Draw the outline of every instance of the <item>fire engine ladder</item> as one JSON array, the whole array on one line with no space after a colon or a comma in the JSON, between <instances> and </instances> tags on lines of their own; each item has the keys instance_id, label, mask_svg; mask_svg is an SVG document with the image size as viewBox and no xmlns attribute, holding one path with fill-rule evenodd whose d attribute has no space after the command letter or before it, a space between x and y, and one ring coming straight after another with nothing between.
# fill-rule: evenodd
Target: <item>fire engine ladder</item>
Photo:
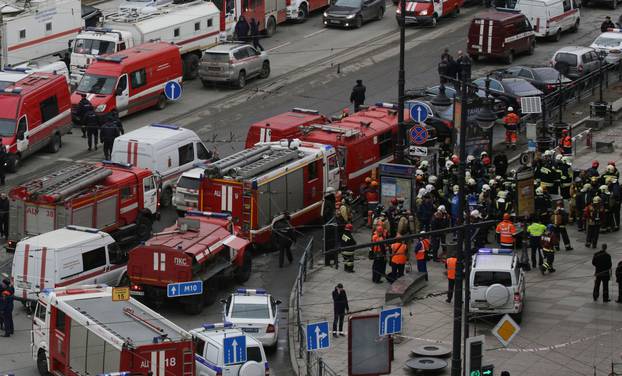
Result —
<instances>
[{"instance_id":1,"label":"fire engine ladder","mask_svg":"<svg viewBox=\"0 0 622 376\"><path fill-rule=\"evenodd\" d=\"M28 194L35 195L54 194L63 195L69 194L105 178L113 173L112 171L101 166L90 163L75 163L71 165L43 177L22 185L26 190Z\"/></svg>"},{"instance_id":2,"label":"fire engine ladder","mask_svg":"<svg viewBox=\"0 0 622 376\"><path fill-rule=\"evenodd\" d=\"M358 135L361 133L360 130L356 129L351 129L328 125L318 124L313 124L308 126L309 129L317 129L329 132L338 133L342 134L345 138L350 137Z\"/></svg>"},{"instance_id":3,"label":"fire engine ladder","mask_svg":"<svg viewBox=\"0 0 622 376\"><path fill-rule=\"evenodd\" d=\"M270 150L270 145L260 145L244 150L209 164L206 169L209 172L213 172L219 175L225 175L226 172L237 165L251 163L263 157L263 153Z\"/></svg>"},{"instance_id":4,"label":"fire engine ladder","mask_svg":"<svg viewBox=\"0 0 622 376\"><path fill-rule=\"evenodd\" d=\"M282 150L275 150L271 153L265 155L260 159L252 163L236 168L237 177L246 178L256 176L264 172L294 159L298 159L299 151L297 150L284 149Z\"/></svg>"}]
</instances>

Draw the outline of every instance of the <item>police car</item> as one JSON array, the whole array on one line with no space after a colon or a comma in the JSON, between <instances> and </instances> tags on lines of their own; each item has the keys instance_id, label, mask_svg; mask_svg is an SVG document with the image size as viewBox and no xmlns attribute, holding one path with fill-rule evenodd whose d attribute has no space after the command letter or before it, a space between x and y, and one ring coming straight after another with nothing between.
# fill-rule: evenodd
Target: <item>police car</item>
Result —
<instances>
[{"instance_id":1,"label":"police car","mask_svg":"<svg viewBox=\"0 0 622 376\"><path fill-rule=\"evenodd\" d=\"M525 280L524 271L520 268L518 257L511 249L504 249L482 248L473 256L470 278L470 299L469 304L470 312L477 314L511 314L515 321L520 323L524 306L525 292Z\"/></svg>"},{"instance_id":2,"label":"police car","mask_svg":"<svg viewBox=\"0 0 622 376\"><path fill-rule=\"evenodd\" d=\"M605 62L610 63L617 64L622 58L622 31L619 29L610 29L609 31L605 32L598 36L590 46L600 52L606 53Z\"/></svg>"},{"instance_id":3,"label":"police car","mask_svg":"<svg viewBox=\"0 0 622 376\"><path fill-rule=\"evenodd\" d=\"M232 323L220 323L218 324L205 324L200 328L190 330L195 346L195 356L196 372L197 376L267 376L270 374L269 365L263 348L260 342L253 338L244 334L241 330L234 328ZM239 336L246 336L246 361L235 364L225 365L225 359L224 338Z\"/></svg>"},{"instance_id":4,"label":"police car","mask_svg":"<svg viewBox=\"0 0 622 376\"><path fill-rule=\"evenodd\" d=\"M263 289L250 289L240 288L234 293L230 295L228 299L221 301L224 305L224 321L233 325L259 341L265 346L271 347L276 346L278 338L278 306L282 301L276 300Z\"/></svg>"}]
</instances>

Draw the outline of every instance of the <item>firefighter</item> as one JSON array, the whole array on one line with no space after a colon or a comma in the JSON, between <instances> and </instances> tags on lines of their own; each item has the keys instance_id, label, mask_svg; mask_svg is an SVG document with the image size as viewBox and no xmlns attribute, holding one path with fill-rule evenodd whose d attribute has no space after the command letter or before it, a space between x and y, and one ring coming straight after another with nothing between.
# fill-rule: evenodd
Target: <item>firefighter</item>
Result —
<instances>
[{"instance_id":1,"label":"firefighter","mask_svg":"<svg viewBox=\"0 0 622 376\"><path fill-rule=\"evenodd\" d=\"M92 110L85 113L85 121L87 140L88 146L88 150L91 151L93 147L97 150L98 139L99 127L100 127L98 115L96 114L94 110Z\"/></svg>"},{"instance_id":2,"label":"firefighter","mask_svg":"<svg viewBox=\"0 0 622 376\"><path fill-rule=\"evenodd\" d=\"M563 129L562 132L561 138L559 142L559 145L563 151L563 155L567 156L572 155L572 139L569 133L568 129Z\"/></svg>"},{"instance_id":3,"label":"firefighter","mask_svg":"<svg viewBox=\"0 0 622 376\"><path fill-rule=\"evenodd\" d=\"M553 230L558 238L559 239L563 239L566 251L570 251L574 249L571 246L566 227L568 223L568 214L565 209L562 201L558 201L555 209L551 217L551 222L553 225Z\"/></svg>"},{"instance_id":4,"label":"firefighter","mask_svg":"<svg viewBox=\"0 0 622 376\"><path fill-rule=\"evenodd\" d=\"M372 246L372 257L373 261L372 268L372 282L377 283L382 283L382 276L384 276L386 272L386 244L381 244ZM386 239L385 234L385 229L381 226L377 226L372 237L372 242L377 242L382 241Z\"/></svg>"},{"instance_id":5,"label":"firefighter","mask_svg":"<svg viewBox=\"0 0 622 376\"><path fill-rule=\"evenodd\" d=\"M601 244L601 250L597 252L593 255L592 264L595 268L595 279L593 293L593 300L597 302L599 295L600 285L603 284L603 302L610 302L608 284L611 276L612 260L610 254L607 253L607 244Z\"/></svg>"},{"instance_id":6,"label":"firefighter","mask_svg":"<svg viewBox=\"0 0 622 376\"><path fill-rule=\"evenodd\" d=\"M538 187L535 191L536 195L534 199L535 206L540 214L540 219L544 224L548 224L550 219L551 213L551 201L550 196L545 193L542 187Z\"/></svg>"},{"instance_id":7,"label":"firefighter","mask_svg":"<svg viewBox=\"0 0 622 376\"><path fill-rule=\"evenodd\" d=\"M570 160L568 157L562 157L558 169L560 172L560 194L565 200L569 200L571 198L571 194L570 189L572 185L573 179L573 173Z\"/></svg>"},{"instance_id":8,"label":"firefighter","mask_svg":"<svg viewBox=\"0 0 622 376\"><path fill-rule=\"evenodd\" d=\"M444 205L440 205L437 210L432 219L431 226L431 230L439 230L447 228L451 225L450 217ZM441 244L445 242L446 236L443 232L443 234L436 234L432 236L432 247L431 251L433 256L434 261L440 261L441 257L438 252Z\"/></svg>"},{"instance_id":9,"label":"firefighter","mask_svg":"<svg viewBox=\"0 0 622 376\"><path fill-rule=\"evenodd\" d=\"M502 248L513 249L515 241L514 237L516 233L516 228L512 221L509 213L503 213L503 220L498 224L496 228L497 240Z\"/></svg>"},{"instance_id":10,"label":"firefighter","mask_svg":"<svg viewBox=\"0 0 622 376\"><path fill-rule=\"evenodd\" d=\"M416 262L417 262L417 270L421 273L425 273L425 280L428 281L427 266L427 255L429 251L430 247L430 242L424 230L420 232L422 236L417 243L414 250Z\"/></svg>"},{"instance_id":11,"label":"firefighter","mask_svg":"<svg viewBox=\"0 0 622 376\"><path fill-rule=\"evenodd\" d=\"M3 324L5 333L2 337L9 337L13 334L14 330L13 320L12 316L14 297L14 288L12 287L7 279L4 279L1 286L0 291L1 291L0 298L1 302L0 304Z\"/></svg>"},{"instance_id":12,"label":"firefighter","mask_svg":"<svg viewBox=\"0 0 622 376\"><path fill-rule=\"evenodd\" d=\"M550 166L550 162L545 162L540 165L541 166L537 169L534 177L540 180L541 184L541 188L546 189L550 192L554 185L556 180L556 174Z\"/></svg>"},{"instance_id":13,"label":"firefighter","mask_svg":"<svg viewBox=\"0 0 622 376\"><path fill-rule=\"evenodd\" d=\"M361 197L361 203L365 206L367 202L366 199L366 195L367 191L371 189L371 185L372 179L371 177L366 177L363 183L362 182L359 188L359 197Z\"/></svg>"},{"instance_id":14,"label":"firefighter","mask_svg":"<svg viewBox=\"0 0 622 376\"><path fill-rule=\"evenodd\" d=\"M349 202L346 198L342 198L339 209L337 213L337 218L338 224L341 220L342 221L344 225L348 223L352 223L352 213Z\"/></svg>"},{"instance_id":15,"label":"firefighter","mask_svg":"<svg viewBox=\"0 0 622 376\"><path fill-rule=\"evenodd\" d=\"M575 207L577 222L578 231L581 232L585 230L585 224L584 211L587 205L592 199L590 191L591 189L591 184L586 183L576 195L575 200Z\"/></svg>"},{"instance_id":16,"label":"firefighter","mask_svg":"<svg viewBox=\"0 0 622 376\"><path fill-rule=\"evenodd\" d=\"M94 112L94 109L91 103L87 98L87 93L81 93L81 98L78 104L77 109L77 117L79 120L82 133L82 138L86 138L86 132L87 128L86 119L86 114L90 112Z\"/></svg>"},{"instance_id":17,"label":"firefighter","mask_svg":"<svg viewBox=\"0 0 622 376\"><path fill-rule=\"evenodd\" d=\"M106 122L102 126L100 132L100 140L103 144L104 160L111 160L111 154L114 141L120 134L119 129L115 123L115 120L112 114L108 114Z\"/></svg>"},{"instance_id":18,"label":"firefighter","mask_svg":"<svg viewBox=\"0 0 622 376\"><path fill-rule=\"evenodd\" d=\"M397 233L396 237L396 241L391 246L391 268L392 266L391 276L389 282L392 283L396 280L403 276L404 276L405 266L408 260L408 247L406 241L399 239L403 234Z\"/></svg>"},{"instance_id":19,"label":"firefighter","mask_svg":"<svg viewBox=\"0 0 622 376\"><path fill-rule=\"evenodd\" d=\"M10 203L6 193L2 192L0 195L0 235L6 239L8 239L9 217L9 205Z\"/></svg>"},{"instance_id":20,"label":"firefighter","mask_svg":"<svg viewBox=\"0 0 622 376\"><path fill-rule=\"evenodd\" d=\"M398 209L399 201L396 197L393 197L390 202L390 205L386 212L390 227L390 236L394 238L396 231L397 219L399 208Z\"/></svg>"},{"instance_id":21,"label":"firefighter","mask_svg":"<svg viewBox=\"0 0 622 376\"><path fill-rule=\"evenodd\" d=\"M601 179L604 184L608 184L609 181L613 179L618 179L618 174L619 174L614 165L608 164L604 173L602 174Z\"/></svg>"},{"instance_id":22,"label":"firefighter","mask_svg":"<svg viewBox=\"0 0 622 376\"><path fill-rule=\"evenodd\" d=\"M585 246L588 247L596 248L598 240L600 229L601 224L604 216L604 211L601 204L601 199L599 196L595 196L590 204L588 204L584 210L584 215L585 221L587 228L587 233Z\"/></svg>"},{"instance_id":23,"label":"firefighter","mask_svg":"<svg viewBox=\"0 0 622 376\"><path fill-rule=\"evenodd\" d=\"M544 261L540 268L542 274L544 275L547 270L551 273L556 271L553 266L554 261L555 251L558 246L559 241L553 230L553 224L548 224L547 229L541 238L541 248L543 252L544 257Z\"/></svg>"},{"instance_id":24,"label":"firefighter","mask_svg":"<svg viewBox=\"0 0 622 376\"><path fill-rule=\"evenodd\" d=\"M480 248L484 247L487 242L487 228L483 227L480 227L475 230L476 232L473 237L474 245L473 249L476 250ZM482 215L479 210L475 209L470 212L470 217L471 223L475 224L481 222L483 219Z\"/></svg>"},{"instance_id":25,"label":"firefighter","mask_svg":"<svg viewBox=\"0 0 622 376\"><path fill-rule=\"evenodd\" d=\"M403 235L407 235L415 232L415 227L414 218L408 210L402 209L399 212L397 220L397 232Z\"/></svg>"},{"instance_id":26,"label":"firefighter","mask_svg":"<svg viewBox=\"0 0 622 376\"><path fill-rule=\"evenodd\" d=\"M284 263L284 259L286 255L290 265L293 260L291 249L292 244L295 242L295 237L294 230L290 222L291 218L288 212L285 212L281 215L276 217L272 224L272 242L279 251L279 267L282 268Z\"/></svg>"},{"instance_id":27,"label":"firefighter","mask_svg":"<svg viewBox=\"0 0 622 376\"><path fill-rule=\"evenodd\" d=\"M599 162L597 160L593 160L591 166L587 171L588 177L592 178L593 177L599 178L600 174L598 171L599 166Z\"/></svg>"},{"instance_id":28,"label":"firefighter","mask_svg":"<svg viewBox=\"0 0 622 376\"><path fill-rule=\"evenodd\" d=\"M2 142L2 138L0 138L0 186L6 185L5 184L5 172L8 161L8 155L7 150L5 146Z\"/></svg>"},{"instance_id":29,"label":"firefighter","mask_svg":"<svg viewBox=\"0 0 622 376\"><path fill-rule=\"evenodd\" d=\"M510 145L515 151L517 142L517 135L520 118L514 111L513 107L508 107L507 111L508 111L507 115L503 118L503 122L506 130L505 133L505 140L506 148L510 148Z\"/></svg>"},{"instance_id":30,"label":"firefighter","mask_svg":"<svg viewBox=\"0 0 622 376\"><path fill-rule=\"evenodd\" d=\"M611 194L610 203L610 209L612 212L611 218L612 220L612 231L619 231L620 227L620 212L622 204L622 189L619 184L617 178L614 178L609 181L608 188Z\"/></svg>"},{"instance_id":31,"label":"firefighter","mask_svg":"<svg viewBox=\"0 0 622 376\"><path fill-rule=\"evenodd\" d=\"M450 303L452 299L454 291L456 273L456 269L458 266L457 262L457 258L452 253L447 259L445 263L446 269L447 269L448 289L446 303Z\"/></svg>"},{"instance_id":32,"label":"firefighter","mask_svg":"<svg viewBox=\"0 0 622 376\"><path fill-rule=\"evenodd\" d=\"M386 212L384 210L380 210L375 217L373 221L373 228L375 229L379 226L383 228L383 235L386 239L389 236L390 226L388 221ZM378 209L382 209L381 205L380 207L379 205Z\"/></svg>"},{"instance_id":33,"label":"firefighter","mask_svg":"<svg viewBox=\"0 0 622 376\"><path fill-rule=\"evenodd\" d=\"M356 245L356 242L352 234L353 228L352 224L349 223L344 226L344 230L340 238L341 247L344 247ZM341 251L344 263L344 272L354 273L354 250L350 250L346 251Z\"/></svg>"},{"instance_id":34,"label":"firefighter","mask_svg":"<svg viewBox=\"0 0 622 376\"><path fill-rule=\"evenodd\" d=\"M116 108L113 108L109 114L110 118L113 123L118 129L120 134L123 135L124 133L124 129L121 121L119 117L118 112Z\"/></svg>"},{"instance_id":35,"label":"firefighter","mask_svg":"<svg viewBox=\"0 0 622 376\"><path fill-rule=\"evenodd\" d=\"M496 213L495 217L500 220L504 217L504 213L507 213L511 211L511 205L509 201L508 203L507 196L507 192L505 191L499 191L497 194L497 199L495 202L495 213Z\"/></svg>"},{"instance_id":36,"label":"firefighter","mask_svg":"<svg viewBox=\"0 0 622 376\"><path fill-rule=\"evenodd\" d=\"M366 88L363 84L362 80L358 79L360 80L356 80L356 84L353 88L350 97L350 101L354 106L354 112L358 112L363 104L365 100Z\"/></svg>"},{"instance_id":37,"label":"firefighter","mask_svg":"<svg viewBox=\"0 0 622 376\"><path fill-rule=\"evenodd\" d=\"M372 213L376 210L379 201L378 182L374 180L370 182L370 188L366 190L365 196L365 200L367 204L367 214Z\"/></svg>"},{"instance_id":38,"label":"firefighter","mask_svg":"<svg viewBox=\"0 0 622 376\"><path fill-rule=\"evenodd\" d=\"M606 233L610 232L613 223L611 207L611 196L606 185L600 185L598 196L600 197L603 210L604 210L604 215L601 222L601 232Z\"/></svg>"},{"instance_id":39,"label":"firefighter","mask_svg":"<svg viewBox=\"0 0 622 376\"><path fill-rule=\"evenodd\" d=\"M251 18L251 20L249 24L250 34L254 48L260 51L264 51L264 49L261 45L259 41L260 35L259 26L260 28L260 22L254 18Z\"/></svg>"},{"instance_id":40,"label":"firefighter","mask_svg":"<svg viewBox=\"0 0 622 376\"><path fill-rule=\"evenodd\" d=\"M545 225L539 222L537 218L534 218L533 222L527 227L527 231L529 235L530 244L531 252L531 262L532 268L536 268L536 255L538 259L538 265L542 265L543 259L541 252L541 236L545 233L546 229Z\"/></svg>"}]
</instances>

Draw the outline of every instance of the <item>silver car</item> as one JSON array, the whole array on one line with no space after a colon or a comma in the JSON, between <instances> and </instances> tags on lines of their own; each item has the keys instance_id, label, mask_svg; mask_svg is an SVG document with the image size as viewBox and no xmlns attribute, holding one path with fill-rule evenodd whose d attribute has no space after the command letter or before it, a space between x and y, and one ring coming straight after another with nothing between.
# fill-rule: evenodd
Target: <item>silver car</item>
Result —
<instances>
[{"instance_id":1,"label":"silver car","mask_svg":"<svg viewBox=\"0 0 622 376\"><path fill-rule=\"evenodd\" d=\"M246 44L227 42L208 49L204 53L199 66L199 75L202 82L205 87L209 87L212 83L217 82L233 83L238 88L243 88L246 84L247 80L252 77L267 78L270 73L270 63L266 52L257 50L253 47Z\"/></svg>"}]
</instances>

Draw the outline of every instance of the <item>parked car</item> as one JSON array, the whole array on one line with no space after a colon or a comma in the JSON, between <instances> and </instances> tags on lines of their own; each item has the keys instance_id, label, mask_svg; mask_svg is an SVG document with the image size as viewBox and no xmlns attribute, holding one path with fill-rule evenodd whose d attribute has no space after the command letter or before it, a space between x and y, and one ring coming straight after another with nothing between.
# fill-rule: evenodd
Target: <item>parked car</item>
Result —
<instances>
[{"instance_id":1,"label":"parked car","mask_svg":"<svg viewBox=\"0 0 622 376\"><path fill-rule=\"evenodd\" d=\"M244 44L232 42L227 42L213 47L206 50L203 55L199 64L199 76L204 86L208 87L215 82L233 83L238 88L245 88L248 78L258 77L263 79L269 77L270 73L270 62L266 51L259 51L252 46Z\"/></svg>"},{"instance_id":2,"label":"parked car","mask_svg":"<svg viewBox=\"0 0 622 376\"><path fill-rule=\"evenodd\" d=\"M545 93L548 93L556 90L559 85L560 79L563 86L569 85L572 81L568 78L553 68L551 67L540 67L518 66L514 66L496 72L500 77L507 78L521 78L529 82L535 87Z\"/></svg>"},{"instance_id":3,"label":"parked car","mask_svg":"<svg viewBox=\"0 0 622 376\"><path fill-rule=\"evenodd\" d=\"M605 62L610 63L616 64L622 60L622 32L618 31L612 31L603 33L594 40L594 42L589 46L600 52L606 53Z\"/></svg>"},{"instance_id":4,"label":"parked car","mask_svg":"<svg viewBox=\"0 0 622 376\"><path fill-rule=\"evenodd\" d=\"M366 22L372 20L381 20L386 10L386 5L384 0L336 0L323 14L323 22L325 26L334 26L360 28Z\"/></svg>"},{"instance_id":5,"label":"parked car","mask_svg":"<svg viewBox=\"0 0 622 376\"><path fill-rule=\"evenodd\" d=\"M568 46L560 49L554 54L549 64L569 78L574 80L599 69L600 65L600 59L595 49L590 47L576 46Z\"/></svg>"},{"instance_id":6,"label":"parked car","mask_svg":"<svg viewBox=\"0 0 622 376\"><path fill-rule=\"evenodd\" d=\"M277 345L279 329L279 322L278 307L282 302L276 299L264 289L255 289L239 288L226 299L221 301L224 306L223 316L226 323L231 323L247 335L251 336L257 340L264 346L273 348Z\"/></svg>"},{"instance_id":7,"label":"parked car","mask_svg":"<svg viewBox=\"0 0 622 376\"><path fill-rule=\"evenodd\" d=\"M514 7L527 17L533 26L536 37L546 38L550 38L554 41L560 41L562 32L567 31L575 32L578 31L580 20L580 14L576 0L518 0Z\"/></svg>"},{"instance_id":8,"label":"parked car","mask_svg":"<svg viewBox=\"0 0 622 376\"><path fill-rule=\"evenodd\" d=\"M489 87L492 96L506 103L506 107L510 106L516 109L520 109L520 97L528 97L539 96L544 93L522 78L491 78ZM472 82L483 90L486 87L485 78L478 78Z\"/></svg>"}]
</instances>

